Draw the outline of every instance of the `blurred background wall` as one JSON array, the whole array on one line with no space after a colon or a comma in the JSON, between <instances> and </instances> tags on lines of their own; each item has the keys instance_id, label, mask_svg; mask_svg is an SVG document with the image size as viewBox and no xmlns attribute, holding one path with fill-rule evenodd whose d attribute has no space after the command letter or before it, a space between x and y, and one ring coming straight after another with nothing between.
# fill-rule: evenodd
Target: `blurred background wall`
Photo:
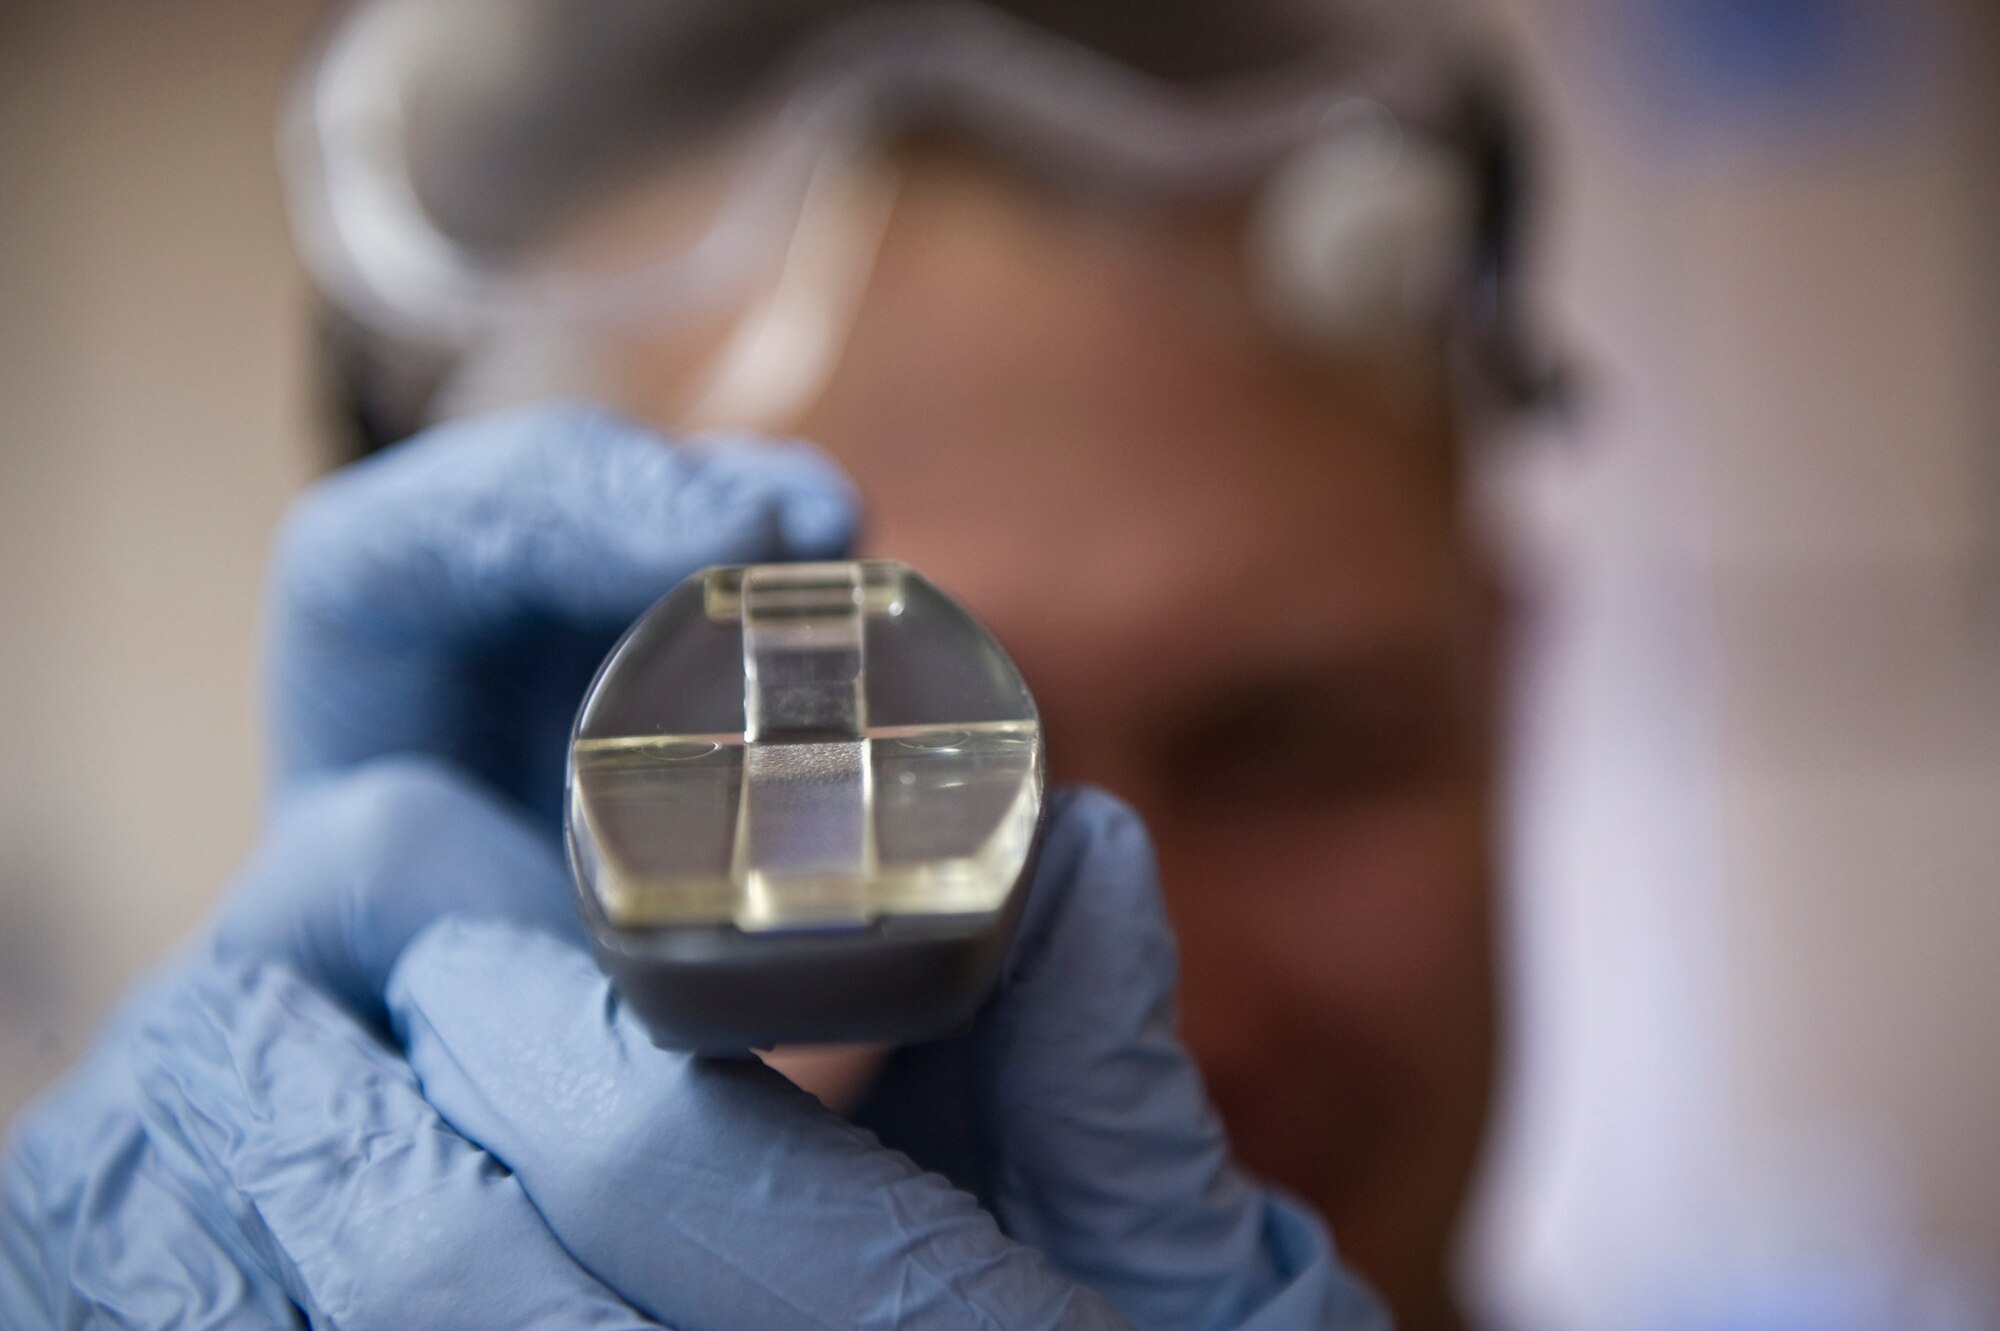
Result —
<instances>
[{"instance_id":1,"label":"blurred background wall","mask_svg":"<svg viewBox=\"0 0 2000 1331\"><path fill-rule=\"evenodd\" d=\"M2000 454L2000 8L1980 0L1864 4L1839 0L1505 0L1500 7L1538 80L1553 144L1548 272L1589 390L1573 453L1543 460L1526 489L1554 552L1529 687L1517 912L1524 1057L1486 1259L1505 1304L1574 1326L1622 1325L1611 1309L1647 1309L1661 1326L1695 1325L1700 1302L1776 1300L1787 1274L1856 1302L1901 1300L1907 1312L1867 1326L1989 1325L1870 1285L1986 1287L2000 1274L2000 1063L1984 1035L2000 1005L2000 712L2000 604L1994 583ZM1824 1307L1782 1325L1849 1326Z\"/></svg>"},{"instance_id":2,"label":"blurred background wall","mask_svg":"<svg viewBox=\"0 0 2000 1331\"><path fill-rule=\"evenodd\" d=\"M1520 1056L1471 1267L1490 1307L1545 1328L1690 1326L1693 1304L1799 1273L1865 1301L1869 1279L1988 1290L2000 1267L2000 1069L1989 1032L2000 1012L2000 565L2000 10L1985 0L1494 0L1540 86L1553 194L1544 249L1559 330L1578 352L1585 388L1577 438L1528 454L1505 494L1528 515L1539 604L1527 653L1515 924ZM257 811L256 614L263 550L282 504L316 467L305 285L288 252L271 158L272 105L319 7L305 0L15 0L0 9L0 1116L9 1114L75 1055L118 990L195 921L250 839Z\"/></svg>"},{"instance_id":3,"label":"blurred background wall","mask_svg":"<svg viewBox=\"0 0 2000 1331\"><path fill-rule=\"evenodd\" d=\"M263 552L278 512L312 467L303 294L277 203L271 124L282 73L308 27L308 5L291 0L13 2L0 7L0 531L0 1051L0 1115L71 1060L117 991L194 921L249 840L257 813L255 621Z\"/></svg>"}]
</instances>

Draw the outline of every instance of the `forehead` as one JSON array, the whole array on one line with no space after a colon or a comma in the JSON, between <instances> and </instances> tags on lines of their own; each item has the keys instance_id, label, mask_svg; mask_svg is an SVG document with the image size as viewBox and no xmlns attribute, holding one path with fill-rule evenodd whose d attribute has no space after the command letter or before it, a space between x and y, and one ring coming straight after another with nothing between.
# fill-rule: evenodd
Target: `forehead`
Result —
<instances>
[{"instance_id":1,"label":"forehead","mask_svg":"<svg viewBox=\"0 0 2000 1331\"><path fill-rule=\"evenodd\" d=\"M1044 691L1070 675L1130 673L1133 662L1171 663L1178 674L1261 656L1278 662L1446 632L1462 544L1438 431L1386 408L1362 374L1306 361L1270 345L1231 290L1228 252L1204 232L1165 233L1068 215L950 185L902 204L837 376L802 432L832 449L868 497L868 552L907 559L960 596L996 629Z\"/></svg>"},{"instance_id":2,"label":"forehead","mask_svg":"<svg viewBox=\"0 0 2000 1331\"><path fill-rule=\"evenodd\" d=\"M972 434L906 465L879 468L879 454L846 458L869 500L866 552L908 559L962 597L1010 641L1157 659L1166 651L1179 661L1258 649L1280 656L1347 647L1365 651L1388 637L1428 634L1446 609L1455 560L1445 527L1383 469L1339 456L1309 466L1271 467L1257 461L1255 440L1205 443L1190 432L1158 437L1143 449L1098 430L1069 439L1052 427L1034 433L1030 442Z\"/></svg>"}]
</instances>

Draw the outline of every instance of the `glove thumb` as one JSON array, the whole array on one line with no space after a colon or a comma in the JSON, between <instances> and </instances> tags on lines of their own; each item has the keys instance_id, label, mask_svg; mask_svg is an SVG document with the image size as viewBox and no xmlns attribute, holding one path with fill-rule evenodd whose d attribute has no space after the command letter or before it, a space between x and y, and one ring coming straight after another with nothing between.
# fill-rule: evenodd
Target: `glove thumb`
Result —
<instances>
[{"instance_id":1,"label":"glove thumb","mask_svg":"<svg viewBox=\"0 0 2000 1331\"><path fill-rule=\"evenodd\" d=\"M1058 795L1023 924L995 1000L971 1036L971 1093L989 1203L1009 1234L1047 1253L1063 1273L1097 1290L1139 1327L1387 1326L1371 1295L1335 1264L1323 1225L1302 1207L1258 1185L1236 1166L1194 1061L1176 1034L1177 956L1158 887L1154 856L1143 825L1129 809L1102 792L1083 790Z\"/></svg>"}]
</instances>

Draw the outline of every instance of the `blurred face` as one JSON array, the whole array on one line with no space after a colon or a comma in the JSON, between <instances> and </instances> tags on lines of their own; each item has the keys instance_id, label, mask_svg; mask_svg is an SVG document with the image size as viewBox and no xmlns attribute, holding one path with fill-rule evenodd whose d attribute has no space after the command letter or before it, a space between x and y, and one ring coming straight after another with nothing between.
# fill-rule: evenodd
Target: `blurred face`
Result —
<instances>
[{"instance_id":1,"label":"blurred face","mask_svg":"<svg viewBox=\"0 0 2000 1331\"><path fill-rule=\"evenodd\" d=\"M1153 226L1042 202L970 167L928 164L907 179L840 367L798 431L838 456L867 497L866 553L905 558L959 596L1001 637L1029 679L1043 712L1054 779L1103 785L1134 804L1152 830L1182 951L1182 1023L1244 1164L1319 1205L1346 1251L1416 1328L1449 1324L1442 1295L1445 1248L1478 1143L1491 1075L1487 590L1461 536L1443 425L1367 373L1284 352L1251 316L1232 277L1235 247L1224 227Z\"/></svg>"}]
</instances>

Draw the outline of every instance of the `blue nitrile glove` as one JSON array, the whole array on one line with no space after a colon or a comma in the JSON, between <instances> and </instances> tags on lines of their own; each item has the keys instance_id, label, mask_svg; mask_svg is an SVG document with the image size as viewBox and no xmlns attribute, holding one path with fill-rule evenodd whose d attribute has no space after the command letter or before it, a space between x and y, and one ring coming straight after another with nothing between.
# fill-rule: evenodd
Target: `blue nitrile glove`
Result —
<instances>
[{"instance_id":1,"label":"blue nitrile glove","mask_svg":"<svg viewBox=\"0 0 2000 1331\"><path fill-rule=\"evenodd\" d=\"M442 426L321 481L287 515L275 551L267 615L271 764L278 790L388 754L414 753L446 758L554 824L560 813L564 745L588 680L621 632L651 603L704 564L840 558L854 539L857 509L852 487L823 455L803 444L718 439L672 448L658 434L597 408L555 404Z\"/></svg>"},{"instance_id":2,"label":"blue nitrile glove","mask_svg":"<svg viewBox=\"0 0 2000 1331\"><path fill-rule=\"evenodd\" d=\"M12 1131L0 1175L0 1327L15 1331L48 1327L261 1328L301 1325L294 1300L322 1327L626 1327L652 1325L589 1275L554 1241L519 1187L491 1159L440 1123L403 1058L351 1004L379 1008L380 978L360 964L395 948L449 904L559 930L576 928L570 900L549 892L549 841L540 827L430 759L386 759L282 801L222 909L209 942L134 988L77 1071L29 1110ZM194 1116L202 1087L217 1097L208 1127L233 1143L228 1160L194 1158L179 1133L148 1130L148 1101L158 1078L180 1079ZM230 1031L233 1046L192 1018L203 996L227 992L256 970L270 1002L238 1015L264 1029Z\"/></svg>"},{"instance_id":3,"label":"blue nitrile glove","mask_svg":"<svg viewBox=\"0 0 2000 1331\"><path fill-rule=\"evenodd\" d=\"M630 620L688 573L707 563L838 556L848 547L856 518L852 489L824 457L804 445L719 440L672 450L658 436L590 406L551 406L438 429L318 485L288 517L274 562L268 622L275 797L391 753L454 759L542 817L539 826L501 837L485 863L495 884L513 881L509 853L544 855L556 825L565 736L591 670ZM6 1243L0 1246L0 1304L8 1326L41 1322L10 1315L25 1299L60 1324L263 1326L286 1319L283 1293L244 1279L164 1178L158 1153L137 1124L125 1018L110 1021L85 1065L34 1116L7 1159ZM347 942L278 915L259 916L254 893L224 929L326 948L329 967ZM466 1302L467 1317L505 1309L528 1321L525 1304ZM408 867L421 875L449 862L449 839L428 848L435 858ZM568 898L534 903L543 917L568 925ZM127 999L127 1015L148 1011L161 978Z\"/></svg>"},{"instance_id":4,"label":"blue nitrile glove","mask_svg":"<svg viewBox=\"0 0 2000 1331\"><path fill-rule=\"evenodd\" d=\"M941 1327L1382 1328L1380 1311L1338 1267L1319 1223L1236 1172L1172 1023L1173 958L1138 823L1108 796L1060 794L1020 935L995 998L962 1044L978 1074L967 1109L996 1185L992 1211L754 1063L708 1062L655 1050L572 935L565 869L538 827L444 766L404 758L320 783L285 804L231 896L212 954L150 992L94 1062L115 1075L74 1081L35 1111L9 1153L0 1255L0 1310L10 1328L84 1324L93 1308L116 1308L128 1325L165 1326L183 1309L189 1325L271 1325L292 1299L320 1326L630 1326L650 1317L687 1331L709 1328ZM368 1013L386 1014L396 1043L382 1040Z\"/></svg>"}]
</instances>

